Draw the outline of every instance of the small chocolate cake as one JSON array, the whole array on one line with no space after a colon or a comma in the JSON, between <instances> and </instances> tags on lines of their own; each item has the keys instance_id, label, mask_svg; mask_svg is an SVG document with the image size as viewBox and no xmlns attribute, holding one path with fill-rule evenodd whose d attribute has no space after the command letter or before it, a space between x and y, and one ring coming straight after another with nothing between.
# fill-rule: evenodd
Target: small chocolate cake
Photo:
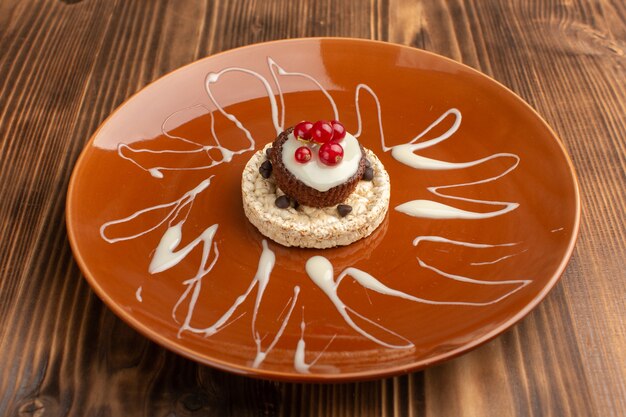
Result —
<instances>
[{"instance_id":1,"label":"small chocolate cake","mask_svg":"<svg viewBox=\"0 0 626 417\"><path fill-rule=\"evenodd\" d=\"M306 185L295 177L285 166L282 159L283 145L289 138L289 134L293 131L293 126L280 134L275 140L269 153L269 158L272 164L272 174L279 188L287 195L301 204L313 207L328 207L336 205L343 202L355 189L358 183L362 179L366 166L366 157L363 148L359 144L362 155L356 173L345 182L332 188L323 192L310 187Z\"/></svg>"}]
</instances>

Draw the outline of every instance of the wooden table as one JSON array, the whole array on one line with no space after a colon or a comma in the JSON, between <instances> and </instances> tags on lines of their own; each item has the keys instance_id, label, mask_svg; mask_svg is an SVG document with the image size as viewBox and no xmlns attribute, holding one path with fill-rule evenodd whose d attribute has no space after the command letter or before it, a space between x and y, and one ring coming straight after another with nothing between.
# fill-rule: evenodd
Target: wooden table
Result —
<instances>
[{"instance_id":1,"label":"wooden table","mask_svg":"<svg viewBox=\"0 0 626 417\"><path fill-rule=\"evenodd\" d=\"M626 414L626 133L626 5L622 0L514 1L451 0L247 1L0 0L0 408L0 416L226 416L310 416L619 416ZM539 111L561 137L576 166L582 189L583 217L578 245L563 279L540 306L510 331L469 354L422 372L384 380L350 384L310 385L269 382L231 375L188 361L146 340L111 313L91 291L73 259L67 239L64 218L65 193L73 164L87 140L109 113L146 84L183 65L213 53L248 44L275 39L307 36L343 36L376 39L423 48L475 67L512 89Z\"/></svg>"}]
</instances>

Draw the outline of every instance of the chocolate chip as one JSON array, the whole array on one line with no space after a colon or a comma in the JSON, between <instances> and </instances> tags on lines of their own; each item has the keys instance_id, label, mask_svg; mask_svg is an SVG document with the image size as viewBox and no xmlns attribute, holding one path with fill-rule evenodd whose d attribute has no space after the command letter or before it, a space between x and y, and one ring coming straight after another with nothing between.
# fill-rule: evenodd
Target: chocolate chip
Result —
<instances>
[{"instance_id":1,"label":"chocolate chip","mask_svg":"<svg viewBox=\"0 0 626 417\"><path fill-rule=\"evenodd\" d=\"M370 167L372 166L370 161L368 160L370 159L365 159L365 165L366 167Z\"/></svg>"},{"instance_id":2,"label":"chocolate chip","mask_svg":"<svg viewBox=\"0 0 626 417\"><path fill-rule=\"evenodd\" d=\"M294 199L290 200L292 201L293 208L296 209L299 207L299 202Z\"/></svg>"},{"instance_id":3,"label":"chocolate chip","mask_svg":"<svg viewBox=\"0 0 626 417\"><path fill-rule=\"evenodd\" d=\"M272 166L271 161L267 160L263 162L259 168L259 173L260 173L262 177L266 179L270 177L272 172Z\"/></svg>"},{"instance_id":4,"label":"chocolate chip","mask_svg":"<svg viewBox=\"0 0 626 417\"><path fill-rule=\"evenodd\" d=\"M284 209L289 207L290 205L290 198L285 195L283 195L275 199L275 205L279 208Z\"/></svg>"},{"instance_id":5,"label":"chocolate chip","mask_svg":"<svg viewBox=\"0 0 626 417\"><path fill-rule=\"evenodd\" d=\"M266 157L269 158L270 158L272 151L272 147L270 147L266 149L265 154L266 152Z\"/></svg>"},{"instance_id":6,"label":"chocolate chip","mask_svg":"<svg viewBox=\"0 0 626 417\"><path fill-rule=\"evenodd\" d=\"M362 179L366 181L372 181L374 177L374 172L372 168L371 167L367 167L366 169L365 167L364 173Z\"/></svg>"},{"instance_id":7,"label":"chocolate chip","mask_svg":"<svg viewBox=\"0 0 626 417\"><path fill-rule=\"evenodd\" d=\"M353 209L352 206L348 205L341 204L337 206L337 210L340 216L343 217L347 216L352 210Z\"/></svg>"}]
</instances>

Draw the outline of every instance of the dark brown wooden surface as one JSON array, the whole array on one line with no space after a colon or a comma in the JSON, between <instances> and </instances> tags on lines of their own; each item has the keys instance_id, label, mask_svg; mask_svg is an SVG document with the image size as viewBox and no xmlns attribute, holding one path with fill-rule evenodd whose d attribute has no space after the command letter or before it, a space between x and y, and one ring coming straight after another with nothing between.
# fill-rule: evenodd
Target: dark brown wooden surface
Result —
<instances>
[{"instance_id":1,"label":"dark brown wooden surface","mask_svg":"<svg viewBox=\"0 0 626 417\"><path fill-rule=\"evenodd\" d=\"M165 1L147 0L0 0L0 415L15 416L429 416L620 416L626 413L626 4L623 0L499 1L475 0L220 0ZM167 72L209 54L260 41L303 36L344 36L377 39L415 46L459 60L499 80L533 105L561 137L576 166L582 189L583 216L579 242L563 279L539 307L509 332L473 352L426 371L380 381L330 385L307 385L267 382L232 375L195 364L149 342L114 316L90 290L74 262L67 240L64 219L65 194L72 167L86 141L108 114L133 93Z\"/></svg>"}]
</instances>

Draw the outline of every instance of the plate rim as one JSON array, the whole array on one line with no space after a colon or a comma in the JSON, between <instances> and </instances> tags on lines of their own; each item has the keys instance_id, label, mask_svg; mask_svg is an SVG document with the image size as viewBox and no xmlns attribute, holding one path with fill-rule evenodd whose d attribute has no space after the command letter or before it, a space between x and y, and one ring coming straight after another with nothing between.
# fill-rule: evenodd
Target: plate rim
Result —
<instances>
[{"instance_id":1,"label":"plate rim","mask_svg":"<svg viewBox=\"0 0 626 417\"><path fill-rule=\"evenodd\" d=\"M543 301L560 280L572 256L579 235L581 216L580 184L571 158L561 139L554 130L536 110L520 96L497 80L463 63L427 50L390 42L360 38L340 37L304 37L298 38L281 39L244 45L200 58L166 73L145 85L118 105L100 124L84 145L72 169L66 195L65 221L68 238L73 256L83 276L95 293L113 313L128 325L148 339L173 352L204 365L237 374L255 378L289 382L350 382L371 380L415 372L457 357L475 349L507 331L524 318ZM93 275L83 258L78 244L71 213L74 203L79 172L83 167L86 156L91 149L96 138L104 126L129 102L149 87L167 77L198 63L226 54L247 49L276 44L321 42L328 41L343 43L359 43L406 50L462 67L473 75L495 84L523 106L543 125L557 144L565 160L574 189L575 209L573 228L566 250L557 269L533 299L509 319L482 336L454 349L429 358L415 361L407 365L399 365L363 371L331 374L300 374L239 365L213 357L202 355L170 338L166 337L144 324L123 308L103 289Z\"/></svg>"}]
</instances>

